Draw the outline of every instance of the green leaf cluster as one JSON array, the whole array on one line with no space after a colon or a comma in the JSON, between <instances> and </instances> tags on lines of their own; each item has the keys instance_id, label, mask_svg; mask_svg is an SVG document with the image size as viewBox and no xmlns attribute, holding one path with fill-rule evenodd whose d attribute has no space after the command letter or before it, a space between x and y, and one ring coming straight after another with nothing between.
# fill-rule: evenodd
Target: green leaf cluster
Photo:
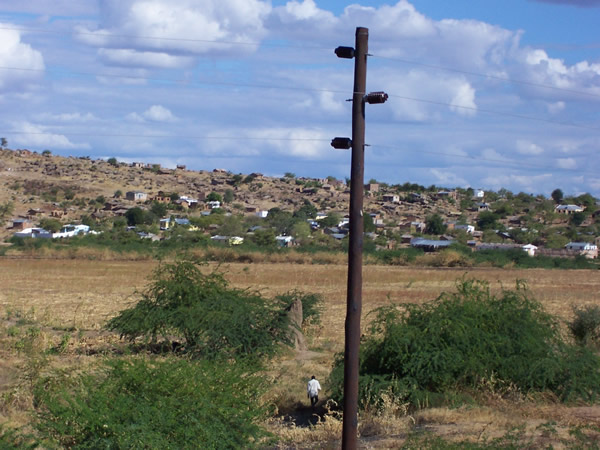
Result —
<instances>
[{"instance_id":1,"label":"green leaf cluster","mask_svg":"<svg viewBox=\"0 0 600 450\"><path fill-rule=\"evenodd\" d=\"M208 358L248 356L253 357L269 356L275 354L279 343L289 343L288 319L280 302L267 300L257 293L230 287L222 273L215 271L205 275L194 261L182 260L174 263L162 264L155 271L150 285L142 292L140 301L133 307L125 310L108 322L107 328L114 331L131 340L142 338L147 342L181 340L186 351Z\"/></svg>"},{"instance_id":2,"label":"green leaf cluster","mask_svg":"<svg viewBox=\"0 0 600 450\"><path fill-rule=\"evenodd\" d=\"M36 426L43 448L53 448L57 445L66 448L156 448L173 449L198 448L215 449L256 447L266 433L257 423L267 412L258 400L265 388L264 382L254 373L248 371L248 367L241 364L201 360L191 361L181 358L172 357L164 359L110 359L97 371L62 378L54 375L41 381L36 391L35 400L39 406Z\"/></svg>"},{"instance_id":3,"label":"green leaf cluster","mask_svg":"<svg viewBox=\"0 0 600 450\"><path fill-rule=\"evenodd\" d=\"M562 340L556 320L544 311L539 303L532 298L519 282L515 290L503 290L496 296L486 283L473 280L462 280L455 293L444 293L434 301L422 305L408 304L378 308L369 335L363 340L360 358L360 383L363 402L377 401L379 391L388 390L417 406L435 398L448 398L449 393L478 390L484 380L494 379L506 386L513 386L521 392L551 391L564 400L579 398L589 400L597 397L600 390L600 358L584 347L569 344ZM344 361L339 357L331 376L334 398L340 400L342 393L340 381Z\"/></svg>"}]
</instances>

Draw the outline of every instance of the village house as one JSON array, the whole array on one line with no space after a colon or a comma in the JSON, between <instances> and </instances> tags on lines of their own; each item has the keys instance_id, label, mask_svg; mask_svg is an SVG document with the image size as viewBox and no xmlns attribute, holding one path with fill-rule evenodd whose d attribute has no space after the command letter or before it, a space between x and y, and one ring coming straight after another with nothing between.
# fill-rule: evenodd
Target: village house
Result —
<instances>
[{"instance_id":1,"label":"village house","mask_svg":"<svg viewBox=\"0 0 600 450\"><path fill-rule=\"evenodd\" d=\"M568 204L569 205L557 205L555 208L555 212L561 214L573 214L577 212L583 212L585 208L581 206Z\"/></svg>"},{"instance_id":2,"label":"village house","mask_svg":"<svg viewBox=\"0 0 600 450\"><path fill-rule=\"evenodd\" d=\"M31 228L33 225L32 221L29 219L22 218L18 219L13 219L12 222L12 227L10 227L14 230L23 230L27 228Z\"/></svg>"},{"instance_id":3,"label":"village house","mask_svg":"<svg viewBox=\"0 0 600 450\"><path fill-rule=\"evenodd\" d=\"M597 245L593 243L583 242L570 242L564 247L568 250L576 252L580 255L584 256L589 259L596 259L598 256L598 249Z\"/></svg>"},{"instance_id":4,"label":"village house","mask_svg":"<svg viewBox=\"0 0 600 450\"><path fill-rule=\"evenodd\" d=\"M376 193L379 192L379 184L377 183L369 183L364 186L365 190L372 193Z\"/></svg>"},{"instance_id":5,"label":"village house","mask_svg":"<svg viewBox=\"0 0 600 450\"><path fill-rule=\"evenodd\" d=\"M436 195L437 195L438 198L445 199L452 199L456 201L457 199L457 192L453 190L445 190L443 191L438 191Z\"/></svg>"},{"instance_id":6,"label":"village house","mask_svg":"<svg viewBox=\"0 0 600 450\"><path fill-rule=\"evenodd\" d=\"M398 203L400 202L400 198L399 195L395 194L384 194L382 198L384 202Z\"/></svg>"},{"instance_id":7,"label":"village house","mask_svg":"<svg viewBox=\"0 0 600 450\"><path fill-rule=\"evenodd\" d=\"M146 193L141 191L130 191L126 192L125 198L130 201L139 202L143 202L147 201L148 197Z\"/></svg>"}]
</instances>

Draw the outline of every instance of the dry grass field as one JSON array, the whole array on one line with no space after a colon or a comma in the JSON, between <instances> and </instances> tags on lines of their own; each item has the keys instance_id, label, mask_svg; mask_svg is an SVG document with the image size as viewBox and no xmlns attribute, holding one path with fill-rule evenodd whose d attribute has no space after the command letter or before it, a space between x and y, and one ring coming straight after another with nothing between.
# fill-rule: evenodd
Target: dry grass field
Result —
<instances>
[{"instance_id":1,"label":"dry grass field","mask_svg":"<svg viewBox=\"0 0 600 450\"><path fill-rule=\"evenodd\" d=\"M106 320L135 301L135 291L144 287L157 263L153 261L110 261L31 259L0 259L0 395L0 423L7 421L17 424L26 422L27 395L19 391L26 363L23 354L4 344L20 319L41 326L46 346L54 345L66 329L72 334L67 347L53 358L52 365L87 364L118 340L101 330ZM361 445L365 448L396 448L411 430L426 429L447 439L487 439L503 435L515 426L525 426L524 432L538 444L551 443L559 449L560 440L574 425L600 425L600 409L592 405L562 405L551 399L501 399L491 389L488 401L482 405L449 409L427 409L408 414L398 405L391 405L389 414L365 414L361 419ZM343 349L346 287L346 267L341 265L273 264L235 264L221 265L233 286L257 290L268 296L294 289L322 294L325 302L321 325L309 330L310 352L288 352L274 363L266 375L273 382L268 400L278 405L283 415L306 409L305 382L313 373L322 380L327 398L326 380L335 353ZM475 269L444 269L367 265L363 271L363 326L369 322L368 311L388 303L412 302L419 303L434 299L443 291L452 291L458 278L465 277L488 281L493 289L513 288L517 279L526 280L533 295L549 312L569 321L573 307L600 303L600 275L598 271ZM341 431L341 422L333 414L312 427L292 426L281 419L268 424L271 430L302 448L323 446L325 442L334 447ZM553 423L552 433L547 430L547 423Z\"/></svg>"}]
</instances>

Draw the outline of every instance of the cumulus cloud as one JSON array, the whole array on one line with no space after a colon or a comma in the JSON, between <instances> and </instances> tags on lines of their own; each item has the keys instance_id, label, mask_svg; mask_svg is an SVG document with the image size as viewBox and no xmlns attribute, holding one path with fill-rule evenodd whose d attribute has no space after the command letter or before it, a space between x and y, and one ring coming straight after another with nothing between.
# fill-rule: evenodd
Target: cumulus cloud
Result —
<instances>
[{"instance_id":1,"label":"cumulus cloud","mask_svg":"<svg viewBox=\"0 0 600 450\"><path fill-rule=\"evenodd\" d=\"M557 158L556 163L557 167L561 169L574 169L577 167L577 163L575 159L573 158Z\"/></svg>"},{"instance_id":2,"label":"cumulus cloud","mask_svg":"<svg viewBox=\"0 0 600 450\"><path fill-rule=\"evenodd\" d=\"M137 123L143 123L147 121L160 122L173 122L177 120L177 117L167 108L161 105L153 105L139 115L137 112L131 112L125 116L126 120Z\"/></svg>"},{"instance_id":3,"label":"cumulus cloud","mask_svg":"<svg viewBox=\"0 0 600 450\"><path fill-rule=\"evenodd\" d=\"M42 72L35 72L45 70L43 58L41 53L31 47L31 45L21 42L21 35L19 30L7 29L14 26L9 24L0 23L0 51L0 60L3 66L22 69L24 70L0 70L0 94L4 91L9 91L22 90L29 83L38 79L42 76Z\"/></svg>"},{"instance_id":4,"label":"cumulus cloud","mask_svg":"<svg viewBox=\"0 0 600 450\"><path fill-rule=\"evenodd\" d=\"M146 119L159 122L173 122L177 118L172 114L170 110L160 105L153 105L142 114Z\"/></svg>"},{"instance_id":5,"label":"cumulus cloud","mask_svg":"<svg viewBox=\"0 0 600 450\"><path fill-rule=\"evenodd\" d=\"M516 148L518 152L523 155L534 155L534 156L542 154L545 150L537 144L527 141L523 140L518 140L516 143Z\"/></svg>"},{"instance_id":6,"label":"cumulus cloud","mask_svg":"<svg viewBox=\"0 0 600 450\"><path fill-rule=\"evenodd\" d=\"M52 121L68 123L83 123L98 120L96 116L89 112L83 114L78 112L73 113L62 113L56 114L46 113L40 114L35 117L42 121Z\"/></svg>"},{"instance_id":7,"label":"cumulus cloud","mask_svg":"<svg viewBox=\"0 0 600 450\"><path fill-rule=\"evenodd\" d=\"M166 0L106 0L101 3L102 20L97 29L79 26L75 30L79 40L89 45L99 47L99 54L105 63L138 67L184 67L190 64L194 56L203 55L221 56L233 53L241 54L255 50L256 45L266 34L263 24L264 18L271 10L269 2L258 0L205 0L201 2L194 0L180 0L173 2ZM248 45L231 45L235 43L250 44Z\"/></svg>"},{"instance_id":8,"label":"cumulus cloud","mask_svg":"<svg viewBox=\"0 0 600 450\"><path fill-rule=\"evenodd\" d=\"M260 146L268 147L280 154L311 160L316 159L323 159L325 155L323 150L324 146L323 140L330 140L332 137L320 130L315 129L293 128L262 128L264 129L248 130L248 137L267 141Z\"/></svg>"},{"instance_id":9,"label":"cumulus cloud","mask_svg":"<svg viewBox=\"0 0 600 450\"><path fill-rule=\"evenodd\" d=\"M461 76L433 74L422 70L412 70L407 73L403 73L396 70L391 70L385 72L375 73L373 85L384 86L391 97L389 104L396 118L403 120L419 121L436 120L436 112L440 111L440 107L449 109L453 113L465 116L472 116L476 114L477 106L475 100L476 92L473 86Z\"/></svg>"},{"instance_id":10,"label":"cumulus cloud","mask_svg":"<svg viewBox=\"0 0 600 450\"><path fill-rule=\"evenodd\" d=\"M448 186L454 187L457 186L466 186L469 184L467 180L461 176L455 173L450 170L442 170L434 168L429 171L436 179L435 185Z\"/></svg>"},{"instance_id":11,"label":"cumulus cloud","mask_svg":"<svg viewBox=\"0 0 600 450\"><path fill-rule=\"evenodd\" d=\"M187 56L171 55L165 52L143 51L138 51L131 49L110 49L102 48L98 50L98 56L105 64L128 67L129 66L143 67L172 68L177 68L190 66L194 63L194 58Z\"/></svg>"},{"instance_id":12,"label":"cumulus cloud","mask_svg":"<svg viewBox=\"0 0 600 450\"><path fill-rule=\"evenodd\" d=\"M50 132L47 127L41 125L33 124L29 122L21 122L13 125L13 129L19 131L12 140L17 146L21 146L26 148L70 150L73 149L89 149L90 145L86 143L73 143L64 135Z\"/></svg>"}]
</instances>

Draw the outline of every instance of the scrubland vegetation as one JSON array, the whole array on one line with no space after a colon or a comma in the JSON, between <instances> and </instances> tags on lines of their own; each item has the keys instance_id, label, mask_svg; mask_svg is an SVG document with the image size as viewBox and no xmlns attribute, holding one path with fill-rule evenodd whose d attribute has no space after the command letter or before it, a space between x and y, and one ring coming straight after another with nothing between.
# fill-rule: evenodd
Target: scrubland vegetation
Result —
<instances>
[{"instance_id":1,"label":"scrubland vegetation","mask_svg":"<svg viewBox=\"0 0 600 450\"><path fill-rule=\"evenodd\" d=\"M341 265L248 264L198 265L190 261L156 263L151 261L3 260L2 283L2 360L0 375L4 380L0 402L1 442L4 447L126 448L167 446L217 448L337 446L341 431L339 359L334 356L343 348L345 266ZM477 269L465 276L464 269L433 269L374 265L365 267L364 297L365 301L364 334L361 356L361 444L374 447L439 448L513 448L560 445L570 448L594 448L599 431L590 417L600 417L594 404L600 384L597 350L600 322L595 304L600 283L596 271L566 271ZM296 298L306 303L304 329L311 351L298 353L287 346L285 317L281 312ZM325 389L314 417L305 398L305 382L314 373Z\"/></svg>"}]
</instances>

